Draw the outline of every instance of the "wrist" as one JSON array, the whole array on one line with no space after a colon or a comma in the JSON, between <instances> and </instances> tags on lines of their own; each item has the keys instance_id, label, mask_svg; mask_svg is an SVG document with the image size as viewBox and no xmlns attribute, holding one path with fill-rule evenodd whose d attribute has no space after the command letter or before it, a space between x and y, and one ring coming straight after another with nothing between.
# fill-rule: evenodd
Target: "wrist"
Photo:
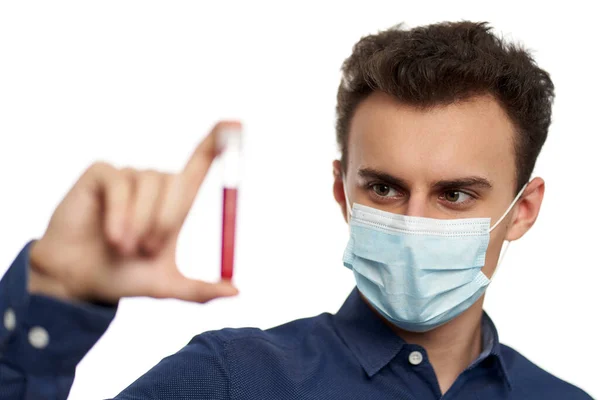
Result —
<instances>
[{"instance_id":1,"label":"wrist","mask_svg":"<svg viewBox=\"0 0 600 400\"><path fill-rule=\"evenodd\" d=\"M59 280L52 276L51 271L44 262L44 258L41 257L41 250L40 241L36 240L31 246L29 255L28 272L28 285L27 289L30 294L38 294L52 297L64 300L75 300L73 296L70 295L65 285Z\"/></svg>"}]
</instances>

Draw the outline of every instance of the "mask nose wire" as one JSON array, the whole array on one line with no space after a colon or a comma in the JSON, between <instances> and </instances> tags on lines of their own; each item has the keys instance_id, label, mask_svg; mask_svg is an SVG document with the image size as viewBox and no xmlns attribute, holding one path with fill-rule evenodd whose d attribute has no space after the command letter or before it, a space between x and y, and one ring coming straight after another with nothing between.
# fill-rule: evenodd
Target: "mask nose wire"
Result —
<instances>
[{"instance_id":1,"label":"mask nose wire","mask_svg":"<svg viewBox=\"0 0 600 400\"><path fill-rule=\"evenodd\" d=\"M488 232L492 232L502 221L506 216L512 209L518 200L519 200L525 189L528 185L528 183L527 182L522 188L509 206L504 213L489 230Z\"/></svg>"}]
</instances>

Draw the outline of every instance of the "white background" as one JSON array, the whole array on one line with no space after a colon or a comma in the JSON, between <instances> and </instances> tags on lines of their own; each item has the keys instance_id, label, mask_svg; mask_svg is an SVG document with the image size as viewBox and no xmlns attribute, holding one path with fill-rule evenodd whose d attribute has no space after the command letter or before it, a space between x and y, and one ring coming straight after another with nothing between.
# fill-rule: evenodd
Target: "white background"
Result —
<instances>
[{"instance_id":1,"label":"white background","mask_svg":"<svg viewBox=\"0 0 600 400\"><path fill-rule=\"evenodd\" d=\"M258 326L264 329L296 318L337 311L354 284L351 273L340 264L348 232L331 194L331 162L337 155L334 137L334 107L341 63L359 38L403 21L410 26L456 19L487 20L507 37L524 42L534 53L540 65L550 71L557 88L553 125L536 170L547 181L547 194L538 223L523 239L513 244L488 293L486 307L498 326L501 339L552 373L583 388L593 396L600 396L598 324L600 194L598 140L598 41L597 14L585 2L465 2L427 1L302 2L150 1L62 1L42 2L6 1L0 4L0 273L5 270L28 239L41 236L52 211L86 166L97 160L143 168L177 171L214 122L223 117L241 118L245 123L245 179L240 201L236 282L242 293L238 298L201 305L143 299L124 299L110 329L79 366L70 400L112 397L164 357L183 347L196 333L224 327ZM216 280L219 272L221 187L217 168L208 177L185 227L178 255L182 270L190 276Z\"/></svg>"}]
</instances>

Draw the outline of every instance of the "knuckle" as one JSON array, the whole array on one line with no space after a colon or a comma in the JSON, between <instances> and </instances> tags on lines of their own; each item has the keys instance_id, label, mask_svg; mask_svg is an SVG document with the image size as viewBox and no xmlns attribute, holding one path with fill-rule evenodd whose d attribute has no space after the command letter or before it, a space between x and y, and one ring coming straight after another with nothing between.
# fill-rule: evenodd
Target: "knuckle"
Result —
<instances>
[{"instance_id":1,"label":"knuckle","mask_svg":"<svg viewBox=\"0 0 600 400\"><path fill-rule=\"evenodd\" d=\"M122 176L126 178L134 178L137 174L138 176L138 171L135 169L131 167L124 167L119 170L121 176Z\"/></svg>"},{"instance_id":2,"label":"knuckle","mask_svg":"<svg viewBox=\"0 0 600 400\"><path fill-rule=\"evenodd\" d=\"M114 168L111 164L105 161L99 160L97 161L95 161L91 166L91 168L96 169L110 169Z\"/></svg>"},{"instance_id":3,"label":"knuckle","mask_svg":"<svg viewBox=\"0 0 600 400\"><path fill-rule=\"evenodd\" d=\"M90 165L86 170L84 174L86 175L95 174L100 174L107 171L113 171L114 167L110 164L108 162L102 161L96 161Z\"/></svg>"},{"instance_id":4,"label":"knuckle","mask_svg":"<svg viewBox=\"0 0 600 400\"><path fill-rule=\"evenodd\" d=\"M138 172L135 178L136 184L144 196L149 196L154 197L158 195L162 189L163 183L166 179L166 174L153 170L144 170Z\"/></svg>"},{"instance_id":5,"label":"knuckle","mask_svg":"<svg viewBox=\"0 0 600 400\"><path fill-rule=\"evenodd\" d=\"M138 178L139 182L145 186L148 186L155 185L160 182L162 178L162 174L157 171L153 170L144 170L139 173Z\"/></svg>"},{"instance_id":6,"label":"knuckle","mask_svg":"<svg viewBox=\"0 0 600 400\"><path fill-rule=\"evenodd\" d=\"M161 179L164 185L167 186L171 186L175 183L177 176L178 175L172 174L162 174L161 177Z\"/></svg>"}]
</instances>

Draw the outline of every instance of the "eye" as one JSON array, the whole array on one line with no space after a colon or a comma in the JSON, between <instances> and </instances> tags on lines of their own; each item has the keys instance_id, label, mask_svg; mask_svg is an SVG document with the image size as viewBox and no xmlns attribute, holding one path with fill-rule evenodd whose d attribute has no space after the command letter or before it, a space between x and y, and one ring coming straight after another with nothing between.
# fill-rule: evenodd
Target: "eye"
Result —
<instances>
[{"instance_id":1,"label":"eye","mask_svg":"<svg viewBox=\"0 0 600 400\"><path fill-rule=\"evenodd\" d=\"M371 189L377 196L384 197L397 197L399 194L397 190L386 184L372 184Z\"/></svg>"},{"instance_id":2,"label":"eye","mask_svg":"<svg viewBox=\"0 0 600 400\"><path fill-rule=\"evenodd\" d=\"M473 196L467 193L457 190L447 190L440 196L443 201L454 204L463 204L473 200Z\"/></svg>"}]
</instances>

